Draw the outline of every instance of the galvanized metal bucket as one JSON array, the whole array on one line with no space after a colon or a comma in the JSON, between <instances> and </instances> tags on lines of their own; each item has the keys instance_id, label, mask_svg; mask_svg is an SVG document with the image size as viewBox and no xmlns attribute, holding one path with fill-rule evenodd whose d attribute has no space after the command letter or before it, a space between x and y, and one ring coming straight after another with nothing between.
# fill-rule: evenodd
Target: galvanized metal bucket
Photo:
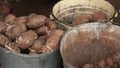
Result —
<instances>
[{"instance_id":1,"label":"galvanized metal bucket","mask_svg":"<svg viewBox=\"0 0 120 68\"><path fill-rule=\"evenodd\" d=\"M115 13L114 8L110 3L104 0L73 0L75 1L71 0L67 1L69 0L62 0L60 1L54 6L52 11L53 15L57 20L62 21L60 22L68 25L69 25L74 18L81 15L88 15L90 18L91 16L94 12L95 11L99 11L103 13L104 13L104 14L107 18L109 20L113 17Z\"/></svg>"},{"instance_id":2,"label":"galvanized metal bucket","mask_svg":"<svg viewBox=\"0 0 120 68\"><path fill-rule=\"evenodd\" d=\"M58 66L60 62L61 56L60 58L59 50L57 50L53 52L42 54L31 55L21 54L14 53L7 50L1 47L0 48L0 59L2 67L3 68L58 68Z\"/></svg>"},{"instance_id":3,"label":"galvanized metal bucket","mask_svg":"<svg viewBox=\"0 0 120 68\"><path fill-rule=\"evenodd\" d=\"M106 23L100 22L92 22L94 23L90 23L79 25L75 27L74 27L66 32L61 41L60 46L60 52L63 59L64 67L65 68L76 68L73 66L77 66L80 67L85 64L89 63L93 64L97 61L102 58L103 59L104 59L109 56L112 56L113 54L113 52L120 52L120 27L116 25L113 25L109 22L104 22ZM92 32L91 35L88 36L91 38L91 37L95 36L94 39L95 40L90 42L92 43L85 44L87 43L86 41L85 43L86 39L89 39L88 37L85 39L86 35L87 36L86 34L84 35L85 32ZM109 38L109 41L105 41L106 42L110 43L108 44L103 44L105 43L101 44L101 41L103 41L103 40L99 40L102 39L101 37L105 37L105 38L102 38L105 40L106 39L106 36L108 40ZM81 43L83 43L84 42L80 41L77 41L81 39L82 40L83 37L84 40L85 45ZM104 32L108 32L108 34L106 35L104 35ZM103 33L104 36L100 35ZM112 36L112 33L115 33L115 35L113 34ZM79 43L80 44L75 44L75 43ZM92 35L93 33L93 36ZM90 48L92 49L89 49ZM93 53L95 54L92 54Z\"/></svg>"},{"instance_id":4,"label":"galvanized metal bucket","mask_svg":"<svg viewBox=\"0 0 120 68\"><path fill-rule=\"evenodd\" d=\"M63 62L64 68L74 68L72 65L64 61Z\"/></svg>"}]
</instances>

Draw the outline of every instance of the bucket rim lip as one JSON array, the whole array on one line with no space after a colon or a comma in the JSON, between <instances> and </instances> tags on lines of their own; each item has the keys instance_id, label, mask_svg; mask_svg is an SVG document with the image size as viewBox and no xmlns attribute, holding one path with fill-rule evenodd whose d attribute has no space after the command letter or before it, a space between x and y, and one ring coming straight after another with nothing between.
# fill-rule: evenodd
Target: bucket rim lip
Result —
<instances>
[{"instance_id":1,"label":"bucket rim lip","mask_svg":"<svg viewBox=\"0 0 120 68\"><path fill-rule=\"evenodd\" d=\"M55 4L54 5L52 8L52 14L51 12L52 16L54 16L58 21L58 19L54 13L53 12L54 9L56 5L60 2L64 1L65 0L60 0L62 1L59 1ZM114 4L113 6L110 2L106 1L107 2L111 5L112 5L113 9L114 7L114 12L112 18L111 16L109 20L112 20L115 16L116 12L117 14Z\"/></svg>"},{"instance_id":2,"label":"bucket rim lip","mask_svg":"<svg viewBox=\"0 0 120 68\"><path fill-rule=\"evenodd\" d=\"M64 35L61 39L60 44L60 53L62 57L63 57L62 53L63 49L64 44L63 46L64 42L63 44L64 40L65 39L67 38L65 37L69 37L68 34L69 34L75 30L78 30L76 29L83 26L87 26L92 25L92 26L97 25L103 25L107 27L108 27L110 26L106 23L104 23L100 22L102 23L98 22L89 22L91 23L87 23L79 25L73 27L69 30L66 31ZM115 24L111 24L110 28L114 28L113 27L116 29L120 29L120 26ZM111 23L112 23L112 22L111 21ZM119 33L120 33L120 32L119 31Z\"/></svg>"},{"instance_id":3,"label":"bucket rim lip","mask_svg":"<svg viewBox=\"0 0 120 68\"><path fill-rule=\"evenodd\" d=\"M3 52L4 50L4 53L9 54L15 55L21 57L26 57L30 58L35 57L44 57L42 56L46 57L50 55L54 54L60 50L58 49L57 49L51 52L40 54L30 54L32 55L28 54L21 54L12 52L0 46L0 48ZM10 52L5 52L7 51L8 51Z\"/></svg>"},{"instance_id":4,"label":"bucket rim lip","mask_svg":"<svg viewBox=\"0 0 120 68\"><path fill-rule=\"evenodd\" d=\"M65 38L66 40L66 37L70 37L66 34L71 34L69 33L75 30L79 27L87 25L99 25L99 24L107 26L107 24L105 23L93 22L91 23L87 23L79 25L76 26L71 28L70 30L66 31L66 32L62 38L62 41L60 43L60 53L63 61L63 65L65 63L70 64L67 59L67 61L66 62L66 58L63 54L64 50L63 52L64 48L63 47L65 46L64 41ZM119 28L120 30L120 26L113 24L110 26L117 28ZM120 33L120 32L119 31L119 33Z\"/></svg>"}]
</instances>

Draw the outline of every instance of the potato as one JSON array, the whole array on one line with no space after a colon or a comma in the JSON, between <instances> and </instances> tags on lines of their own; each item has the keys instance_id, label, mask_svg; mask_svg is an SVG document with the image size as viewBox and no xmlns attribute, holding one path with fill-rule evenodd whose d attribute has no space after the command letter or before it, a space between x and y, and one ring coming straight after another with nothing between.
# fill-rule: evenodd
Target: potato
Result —
<instances>
[{"instance_id":1,"label":"potato","mask_svg":"<svg viewBox=\"0 0 120 68\"><path fill-rule=\"evenodd\" d=\"M89 17L85 15L83 15L76 17L72 22L73 27L74 26L82 24L89 22Z\"/></svg>"},{"instance_id":2,"label":"potato","mask_svg":"<svg viewBox=\"0 0 120 68\"><path fill-rule=\"evenodd\" d=\"M42 53L48 53L52 51L52 50L45 46L43 46L42 49Z\"/></svg>"},{"instance_id":3,"label":"potato","mask_svg":"<svg viewBox=\"0 0 120 68\"><path fill-rule=\"evenodd\" d=\"M80 68L78 67L71 67L74 68Z\"/></svg>"},{"instance_id":4,"label":"potato","mask_svg":"<svg viewBox=\"0 0 120 68\"><path fill-rule=\"evenodd\" d=\"M11 42L9 43L4 47L11 51L16 53L20 53L21 51L17 44L15 42Z\"/></svg>"},{"instance_id":5,"label":"potato","mask_svg":"<svg viewBox=\"0 0 120 68\"><path fill-rule=\"evenodd\" d=\"M118 52L116 52L113 56L113 61L116 62L116 63L120 61L120 53Z\"/></svg>"},{"instance_id":6,"label":"potato","mask_svg":"<svg viewBox=\"0 0 120 68\"><path fill-rule=\"evenodd\" d=\"M110 67L103 67L106 68L112 68Z\"/></svg>"},{"instance_id":7,"label":"potato","mask_svg":"<svg viewBox=\"0 0 120 68\"><path fill-rule=\"evenodd\" d=\"M92 16L92 21L96 22L100 20L106 20L106 17L104 13L103 15L103 13L99 11L95 11Z\"/></svg>"},{"instance_id":8,"label":"potato","mask_svg":"<svg viewBox=\"0 0 120 68\"><path fill-rule=\"evenodd\" d=\"M48 47L50 48L48 49L55 50L59 48L59 44L61 37L54 35L55 36L50 36L47 40L45 46Z\"/></svg>"},{"instance_id":9,"label":"potato","mask_svg":"<svg viewBox=\"0 0 120 68\"><path fill-rule=\"evenodd\" d=\"M9 40L5 35L1 34L0 35L0 46L5 47L6 43L10 42L9 41Z\"/></svg>"},{"instance_id":10,"label":"potato","mask_svg":"<svg viewBox=\"0 0 120 68\"><path fill-rule=\"evenodd\" d=\"M28 30L28 31L23 33L16 39L16 43L20 45L18 46L22 49L25 49L29 47L33 44L34 40L38 38L36 37L38 37L36 32L32 30Z\"/></svg>"},{"instance_id":11,"label":"potato","mask_svg":"<svg viewBox=\"0 0 120 68\"><path fill-rule=\"evenodd\" d=\"M119 68L117 64L112 64L114 65L110 68Z\"/></svg>"},{"instance_id":12,"label":"potato","mask_svg":"<svg viewBox=\"0 0 120 68\"><path fill-rule=\"evenodd\" d=\"M113 59L110 57L109 56L106 60L106 65L110 67L114 64Z\"/></svg>"},{"instance_id":13,"label":"potato","mask_svg":"<svg viewBox=\"0 0 120 68\"><path fill-rule=\"evenodd\" d=\"M6 31L7 27L7 25L5 23L1 22L0 23L0 33L4 33Z\"/></svg>"},{"instance_id":14,"label":"potato","mask_svg":"<svg viewBox=\"0 0 120 68\"><path fill-rule=\"evenodd\" d=\"M37 54L36 50L30 49L29 48L30 52L29 54Z\"/></svg>"},{"instance_id":15,"label":"potato","mask_svg":"<svg viewBox=\"0 0 120 68\"><path fill-rule=\"evenodd\" d=\"M117 62L119 68L120 66L120 59L118 63Z\"/></svg>"},{"instance_id":16,"label":"potato","mask_svg":"<svg viewBox=\"0 0 120 68\"><path fill-rule=\"evenodd\" d=\"M85 64L85 66L84 64L82 68L93 68L95 67L91 64Z\"/></svg>"},{"instance_id":17,"label":"potato","mask_svg":"<svg viewBox=\"0 0 120 68\"><path fill-rule=\"evenodd\" d=\"M30 28L40 28L38 27L42 26L46 24L46 20L47 18L45 16L41 15L36 15L34 16L35 15L28 17L28 22L25 24Z\"/></svg>"},{"instance_id":18,"label":"potato","mask_svg":"<svg viewBox=\"0 0 120 68\"><path fill-rule=\"evenodd\" d=\"M56 23L54 21L50 20L48 20L48 22L46 24L50 30L52 29L56 29L57 27Z\"/></svg>"},{"instance_id":19,"label":"potato","mask_svg":"<svg viewBox=\"0 0 120 68\"><path fill-rule=\"evenodd\" d=\"M59 29L55 29L53 30L49 30L51 31L47 34L50 36L56 35L59 36L63 36L64 32L64 31Z\"/></svg>"},{"instance_id":20,"label":"potato","mask_svg":"<svg viewBox=\"0 0 120 68\"><path fill-rule=\"evenodd\" d=\"M93 67L96 68L100 68L98 67Z\"/></svg>"},{"instance_id":21,"label":"potato","mask_svg":"<svg viewBox=\"0 0 120 68\"><path fill-rule=\"evenodd\" d=\"M5 23L9 23L13 22L16 18L15 15L11 14L10 14L6 16L4 21Z\"/></svg>"},{"instance_id":22,"label":"potato","mask_svg":"<svg viewBox=\"0 0 120 68\"><path fill-rule=\"evenodd\" d=\"M32 13L27 17L30 19L34 16L38 15L36 13Z\"/></svg>"},{"instance_id":23,"label":"potato","mask_svg":"<svg viewBox=\"0 0 120 68\"><path fill-rule=\"evenodd\" d=\"M16 20L16 22L23 23L27 22L26 21L26 18L24 17L18 17Z\"/></svg>"},{"instance_id":24,"label":"potato","mask_svg":"<svg viewBox=\"0 0 120 68\"><path fill-rule=\"evenodd\" d=\"M102 67L101 68L106 66L105 60L103 59L102 59L98 61L98 67Z\"/></svg>"},{"instance_id":25,"label":"potato","mask_svg":"<svg viewBox=\"0 0 120 68\"><path fill-rule=\"evenodd\" d=\"M42 35L44 35L48 33L49 29L47 26L43 26L37 29L37 33L41 36Z\"/></svg>"},{"instance_id":26,"label":"potato","mask_svg":"<svg viewBox=\"0 0 120 68\"><path fill-rule=\"evenodd\" d=\"M41 40L44 45L49 37L48 35L42 35L44 36L40 36L39 38L40 42Z\"/></svg>"},{"instance_id":27,"label":"potato","mask_svg":"<svg viewBox=\"0 0 120 68\"><path fill-rule=\"evenodd\" d=\"M27 28L26 28L25 24L17 22L15 22L12 24L7 26L7 29L5 33L10 39L14 39L19 36L24 32L26 32Z\"/></svg>"},{"instance_id":28,"label":"potato","mask_svg":"<svg viewBox=\"0 0 120 68\"><path fill-rule=\"evenodd\" d=\"M36 51L37 52L41 52L39 51L43 52L42 51L43 42L38 39L36 39L33 44L30 48Z\"/></svg>"}]
</instances>

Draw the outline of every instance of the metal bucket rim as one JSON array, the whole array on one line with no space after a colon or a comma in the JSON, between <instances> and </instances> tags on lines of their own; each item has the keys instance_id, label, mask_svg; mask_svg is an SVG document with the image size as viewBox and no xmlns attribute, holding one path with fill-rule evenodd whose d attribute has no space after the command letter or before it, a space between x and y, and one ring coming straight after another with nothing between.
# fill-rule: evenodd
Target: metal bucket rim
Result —
<instances>
[{"instance_id":1,"label":"metal bucket rim","mask_svg":"<svg viewBox=\"0 0 120 68\"><path fill-rule=\"evenodd\" d=\"M101 25L106 27L110 27L107 25L107 23L100 23L100 22L91 22L91 23L85 23L85 24L77 25L77 26L73 27L71 29L65 32L64 36L62 38L60 42L60 53L62 57L62 49L63 49L63 45L65 40L67 36L68 37L68 34L69 34L75 30L77 30L77 28L82 27L82 26L89 26L90 25L94 26L94 25ZM116 29L120 29L120 26L112 24L110 28L112 29L113 26L115 28L115 31ZM117 30L118 31L118 30ZM119 31L120 31L120 30ZM120 33L120 32L119 33Z\"/></svg>"},{"instance_id":2,"label":"metal bucket rim","mask_svg":"<svg viewBox=\"0 0 120 68\"><path fill-rule=\"evenodd\" d=\"M56 16L54 13L55 6L58 4L60 4L58 3L63 1L65 0L60 0L62 1L59 1L53 6L52 11L52 16L58 21L62 23L64 22L62 21L60 21ZM110 5L112 5L112 6L114 9L114 13L113 16L108 20L112 20L115 16L117 12L115 10L115 6L113 5L107 1ZM66 22L65 21L65 23L66 23Z\"/></svg>"},{"instance_id":3,"label":"metal bucket rim","mask_svg":"<svg viewBox=\"0 0 120 68\"><path fill-rule=\"evenodd\" d=\"M52 55L59 51L59 49L55 50L52 52L45 53L41 54L35 54L31 55L27 54L22 54L11 52L4 48L0 47L0 49L1 49L6 53L18 56L23 57L31 58L29 57L33 58L31 57L49 57L47 56Z\"/></svg>"}]
</instances>

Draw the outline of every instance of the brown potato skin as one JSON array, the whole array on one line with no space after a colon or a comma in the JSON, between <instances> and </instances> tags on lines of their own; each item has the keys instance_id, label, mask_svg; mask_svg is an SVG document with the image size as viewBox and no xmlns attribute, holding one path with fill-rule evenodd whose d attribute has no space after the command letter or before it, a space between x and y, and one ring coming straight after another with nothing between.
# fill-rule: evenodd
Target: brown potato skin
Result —
<instances>
[{"instance_id":1,"label":"brown potato skin","mask_svg":"<svg viewBox=\"0 0 120 68\"><path fill-rule=\"evenodd\" d=\"M12 50L12 52L19 53L21 53L21 50L20 49L15 42L9 42L6 46L10 47ZM8 47L7 49L9 50ZM10 49L10 51L11 51L11 50Z\"/></svg>"},{"instance_id":2,"label":"brown potato skin","mask_svg":"<svg viewBox=\"0 0 120 68\"><path fill-rule=\"evenodd\" d=\"M50 36L47 40L45 46L47 46L51 48L53 50L57 50L55 49L59 48L60 36L59 36L53 35L55 36Z\"/></svg>"},{"instance_id":3,"label":"brown potato skin","mask_svg":"<svg viewBox=\"0 0 120 68\"><path fill-rule=\"evenodd\" d=\"M105 61L106 60L102 59L98 61L98 66L101 67L105 67L106 65Z\"/></svg>"},{"instance_id":4,"label":"brown potato skin","mask_svg":"<svg viewBox=\"0 0 120 68\"><path fill-rule=\"evenodd\" d=\"M10 39L14 39L19 36L24 32L26 32L27 29L25 25L26 24L15 22L11 25L7 26L7 29L5 33Z\"/></svg>"},{"instance_id":5,"label":"brown potato skin","mask_svg":"<svg viewBox=\"0 0 120 68\"><path fill-rule=\"evenodd\" d=\"M4 33L6 31L7 27L7 26L4 22L0 22L0 33Z\"/></svg>"},{"instance_id":6,"label":"brown potato skin","mask_svg":"<svg viewBox=\"0 0 120 68\"><path fill-rule=\"evenodd\" d=\"M16 43L20 45L18 46L22 49L25 49L31 46L35 40L36 38L37 40L37 36L38 37L36 32L33 30L28 30L28 31L23 33L16 39Z\"/></svg>"},{"instance_id":7,"label":"brown potato skin","mask_svg":"<svg viewBox=\"0 0 120 68\"><path fill-rule=\"evenodd\" d=\"M10 41L9 40L5 35L1 34L0 35L0 46L5 47L6 43Z\"/></svg>"},{"instance_id":8,"label":"brown potato skin","mask_svg":"<svg viewBox=\"0 0 120 68\"><path fill-rule=\"evenodd\" d=\"M110 68L119 68L117 64L112 64L114 65Z\"/></svg>"},{"instance_id":9,"label":"brown potato skin","mask_svg":"<svg viewBox=\"0 0 120 68\"><path fill-rule=\"evenodd\" d=\"M44 35L42 36L41 36L38 38L43 44L44 45L49 37L48 35Z\"/></svg>"},{"instance_id":10,"label":"brown potato skin","mask_svg":"<svg viewBox=\"0 0 120 68\"><path fill-rule=\"evenodd\" d=\"M47 34L50 36L56 35L59 36L63 36L64 35L64 31L59 29L55 29L53 30L49 30L51 31Z\"/></svg>"},{"instance_id":11,"label":"brown potato skin","mask_svg":"<svg viewBox=\"0 0 120 68\"><path fill-rule=\"evenodd\" d=\"M37 33L40 35L44 35L48 33L49 29L47 26L43 26L37 29Z\"/></svg>"},{"instance_id":12,"label":"brown potato skin","mask_svg":"<svg viewBox=\"0 0 120 68\"><path fill-rule=\"evenodd\" d=\"M27 17L30 19L34 16L38 15L36 13L32 13Z\"/></svg>"},{"instance_id":13,"label":"brown potato skin","mask_svg":"<svg viewBox=\"0 0 120 68\"><path fill-rule=\"evenodd\" d=\"M30 52L29 54L37 54L36 50L30 49L29 48Z\"/></svg>"},{"instance_id":14,"label":"brown potato skin","mask_svg":"<svg viewBox=\"0 0 120 68\"><path fill-rule=\"evenodd\" d=\"M118 67L120 67L120 61L116 64L118 64Z\"/></svg>"},{"instance_id":15,"label":"brown potato skin","mask_svg":"<svg viewBox=\"0 0 120 68\"><path fill-rule=\"evenodd\" d=\"M106 60L106 65L110 67L114 64L112 57L108 57Z\"/></svg>"},{"instance_id":16,"label":"brown potato skin","mask_svg":"<svg viewBox=\"0 0 120 68\"><path fill-rule=\"evenodd\" d=\"M36 39L33 44L30 48L36 51L37 52L41 52L39 51L43 52L42 51L43 42L38 39Z\"/></svg>"},{"instance_id":17,"label":"brown potato skin","mask_svg":"<svg viewBox=\"0 0 120 68\"><path fill-rule=\"evenodd\" d=\"M75 18L72 22L73 27L74 26L82 24L89 22L89 20L90 20L88 16L84 15L80 16L79 16Z\"/></svg>"},{"instance_id":18,"label":"brown potato skin","mask_svg":"<svg viewBox=\"0 0 120 68\"><path fill-rule=\"evenodd\" d=\"M60 40L64 33L64 31L63 30L55 29L53 30L52 30L48 33L49 34L45 36L47 37L42 37L47 41L45 41L45 45L43 46L42 51L43 53L47 53L55 50L59 48L59 44ZM46 40L46 39L47 39L48 40ZM43 41L44 41L44 40L43 39Z\"/></svg>"},{"instance_id":19,"label":"brown potato skin","mask_svg":"<svg viewBox=\"0 0 120 68\"><path fill-rule=\"evenodd\" d=\"M85 64L85 66L84 64L82 68L93 68L93 65L91 64Z\"/></svg>"},{"instance_id":20,"label":"brown potato skin","mask_svg":"<svg viewBox=\"0 0 120 68\"><path fill-rule=\"evenodd\" d=\"M99 11L95 11L92 16L92 21L96 22L100 20L106 20L107 19L105 15L104 13L103 15L103 13Z\"/></svg>"},{"instance_id":21,"label":"brown potato skin","mask_svg":"<svg viewBox=\"0 0 120 68\"><path fill-rule=\"evenodd\" d=\"M9 23L13 22L16 18L16 16L12 14L10 14L6 16L4 21L5 23Z\"/></svg>"},{"instance_id":22,"label":"brown potato skin","mask_svg":"<svg viewBox=\"0 0 120 68\"><path fill-rule=\"evenodd\" d=\"M45 46L43 46L42 49L42 53L48 53L52 51Z\"/></svg>"},{"instance_id":23,"label":"brown potato skin","mask_svg":"<svg viewBox=\"0 0 120 68\"><path fill-rule=\"evenodd\" d=\"M21 23L25 23L27 19L24 17L19 17L14 21Z\"/></svg>"},{"instance_id":24,"label":"brown potato skin","mask_svg":"<svg viewBox=\"0 0 120 68\"><path fill-rule=\"evenodd\" d=\"M32 15L34 16L30 16L30 19L28 16L28 22L25 24L30 28L40 28L38 27L42 26L46 24L46 20L47 18L45 16L41 15Z\"/></svg>"},{"instance_id":25,"label":"brown potato skin","mask_svg":"<svg viewBox=\"0 0 120 68\"><path fill-rule=\"evenodd\" d=\"M48 20L47 24L46 22L46 27L47 25L50 30L58 28L57 27L57 26L54 21L50 20Z\"/></svg>"}]
</instances>

